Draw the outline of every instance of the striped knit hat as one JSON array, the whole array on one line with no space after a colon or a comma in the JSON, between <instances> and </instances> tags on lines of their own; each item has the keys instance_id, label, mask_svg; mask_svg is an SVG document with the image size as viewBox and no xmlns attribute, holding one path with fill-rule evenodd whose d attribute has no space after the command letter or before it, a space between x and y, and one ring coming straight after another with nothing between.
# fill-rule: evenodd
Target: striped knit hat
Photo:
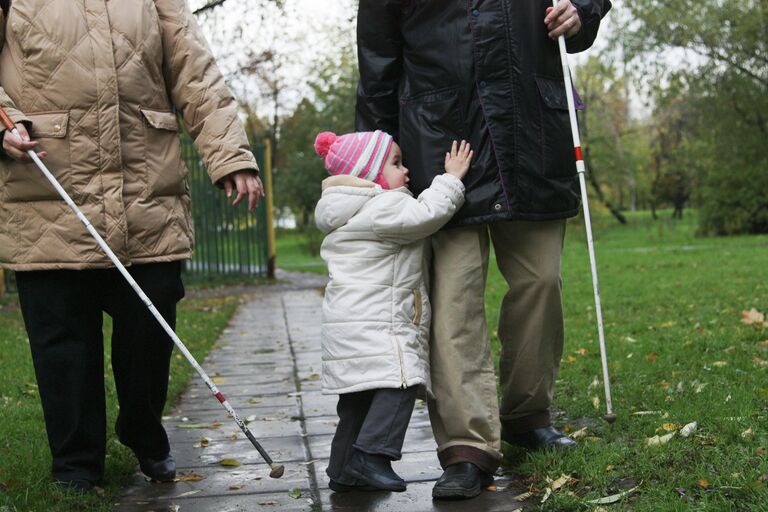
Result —
<instances>
[{"instance_id":1,"label":"striped knit hat","mask_svg":"<svg viewBox=\"0 0 768 512\"><path fill-rule=\"evenodd\" d=\"M331 132L323 132L317 135L314 146L315 150L324 160L324 165L331 175L345 174L361 178L379 184L384 188L388 188L386 181L381 173L386 157L393 142L393 137L379 130L372 132L357 132L338 136Z\"/></svg>"}]
</instances>

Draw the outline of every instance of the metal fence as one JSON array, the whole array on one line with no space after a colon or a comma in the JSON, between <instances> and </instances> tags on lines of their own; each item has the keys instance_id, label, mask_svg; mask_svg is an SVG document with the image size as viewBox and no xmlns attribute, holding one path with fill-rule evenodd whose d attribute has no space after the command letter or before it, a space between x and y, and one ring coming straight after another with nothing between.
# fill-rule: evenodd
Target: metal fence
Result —
<instances>
[{"instance_id":1,"label":"metal fence","mask_svg":"<svg viewBox=\"0 0 768 512\"><path fill-rule=\"evenodd\" d=\"M181 139L183 156L189 170L189 181L192 197L192 211L195 233L196 244L193 258L185 263L185 272L193 275L209 276L232 274L267 276L269 263L267 220L267 201L263 200L254 212L247 212L247 201L235 208L231 206L232 198L227 199L222 190L212 184L203 164L196 151L191 140L184 134ZM15 291L15 281L13 272L5 270L0 290ZM265 165L265 145L254 145L252 149L260 168L268 171Z\"/></svg>"},{"instance_id":2,"label":"metal fence","mask_svg":"<svg viewBox=\"0 0 768 512\"><path fill-rule=\"evenodd\" d=\"M227 198L221 189L213 186L203 165L197 154L191 141L186 137L182 137L182 151L189 170L189 180L192 196L192 213L194 222L196 246L193 258L185 264L185 269L188 273L204 275L238 274L267 276L268 258L266 201L262 201L257 209L249 214L247 210L247 200L234 209L231 205L233 198ZM261 145L251 147L261 169L265 169L265 147Z\"/></svg>"}]
</instances>

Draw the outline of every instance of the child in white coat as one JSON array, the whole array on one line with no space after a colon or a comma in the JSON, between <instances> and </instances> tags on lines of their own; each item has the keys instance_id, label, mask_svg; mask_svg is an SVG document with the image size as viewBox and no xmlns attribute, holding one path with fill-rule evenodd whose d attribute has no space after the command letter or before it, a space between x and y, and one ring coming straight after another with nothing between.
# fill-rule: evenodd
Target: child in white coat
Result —
<instances>
[{"instance_id":1,"label":"child in white coat","mask_svg":"<svg viewBox=\"0 0 768 512\"><path fill-rule=\"evenodd\" d=\"M430 388L428 343L430 322L430 311L424 275L425 265L424 251L429 237L447 223L464 202L463 178L469 169L472 153L467 143L453 144L445 159L445 173L435 177L431 185L415 199L408 189L408 170L403 164L399 147L387 133L376 131L339 136L326 131L317 136L315 148L332 176L324 180L322 196L315 210L316 224L325 235L320 254L328 265L330 280L325 292L322 330L323 392L340 395L337 410L339 421L332 444L328 470L331 490L337 491L381 489L404 492L406 484L392 469L391 461L400 459L403 442L419 386Z\"/></svg>"}]
</instances>

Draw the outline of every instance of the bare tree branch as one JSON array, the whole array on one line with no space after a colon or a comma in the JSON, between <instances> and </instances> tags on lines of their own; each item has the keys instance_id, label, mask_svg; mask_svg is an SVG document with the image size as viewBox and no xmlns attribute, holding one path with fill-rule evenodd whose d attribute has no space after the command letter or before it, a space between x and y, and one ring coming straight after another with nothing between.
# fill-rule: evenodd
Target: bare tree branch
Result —
<instances>
[{"instance_id":1,"label":"bare tree branch","mask_svg":"<svg viewBox=\"0 0 768 512\"><path fill-rule=\"evenodd\" d=\"M198 15L214 8L224 3L227 0L213 0L211 1L205 5L193 11L193 14Z\"/></svg>"}]
</instances>

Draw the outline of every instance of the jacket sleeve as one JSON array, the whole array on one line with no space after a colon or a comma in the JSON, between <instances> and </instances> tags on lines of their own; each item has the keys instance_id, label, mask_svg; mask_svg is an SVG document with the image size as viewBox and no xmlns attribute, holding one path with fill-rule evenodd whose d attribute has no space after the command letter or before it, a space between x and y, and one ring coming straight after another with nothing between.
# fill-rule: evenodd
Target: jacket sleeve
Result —
<instances>
[{"instance_id":1,"label":"jacket sleeve","mask_svg":"<svg viewBox=\"0 0 768 512\"><path fill-rule=\"evenodd\" d=\"M358 60L360 75L357 91L356 124L356 131L383 130L398 140L398 121L399 107L398 90L402 68L402 41L399 24L402 7L402 0L360 0L358 11L357 26Z\"/></svg>"},{"instance_id":2,"label":"jacket sleeve","mask_svg":"<svg viewBox=\"0 0 768 512\"><path fill-rule=\"evenodd\" d=\"M597 35L601 20L607 13L611 9L612 5L610 0L570 0L572 4L576 7L578 14L581 19L581 28L579 32L566 40L567 51L570 53L575 53L583 51L591 47Z\"/></svg>"},{"instance_id":3,"label":"jacket sleeve","mask_svg":"<svg viewBox=\"0 0 768 512\"><path fill-rule=\"evenodd\" d=\"M402 244L410 243L427 237L435 233L448 222L464 202L464 186L460 179L448 174L443 174L435 177L430 187L426 189L415 199L406 195L407 201L401 201L396 204L384 204L381 212L376 212L372 227L375 234L384 240ZM400 194L386 194L386 199L397 198Z\"/></svg>"},{"instance_id":4,"label":"jacket sleeve","mask_svg":"<svg viewBox=\"0 0 768 512\"><path fill-rule=\"evenodd\" d=\"M12 121L17 124L23 121L29 127L31 122L22 112L17 109L15 103L7 94L0 83L0 105L6 112ZM4 13L0 10L0 52L3 52L5 37L5 18ZM1 143L4 136L6 129L4 125L0 124L0 156L6 156Z\"/></svg>"},{"instance_id":5,"label":"jacket sleeve","mask_svg":"<svg viewBox=\"0 0 768 512\"><path fill-rule=\"evenodd\" d=\"M185 0L154 0L159 15L163 44L163 69L166 86L174 106L180 113L213 182L217 182L223 177L239 170L259 170L250 149L247 138L238 114L237 104L227 86L210 49L194 17Z\"/></svg>"}]
</instances>

